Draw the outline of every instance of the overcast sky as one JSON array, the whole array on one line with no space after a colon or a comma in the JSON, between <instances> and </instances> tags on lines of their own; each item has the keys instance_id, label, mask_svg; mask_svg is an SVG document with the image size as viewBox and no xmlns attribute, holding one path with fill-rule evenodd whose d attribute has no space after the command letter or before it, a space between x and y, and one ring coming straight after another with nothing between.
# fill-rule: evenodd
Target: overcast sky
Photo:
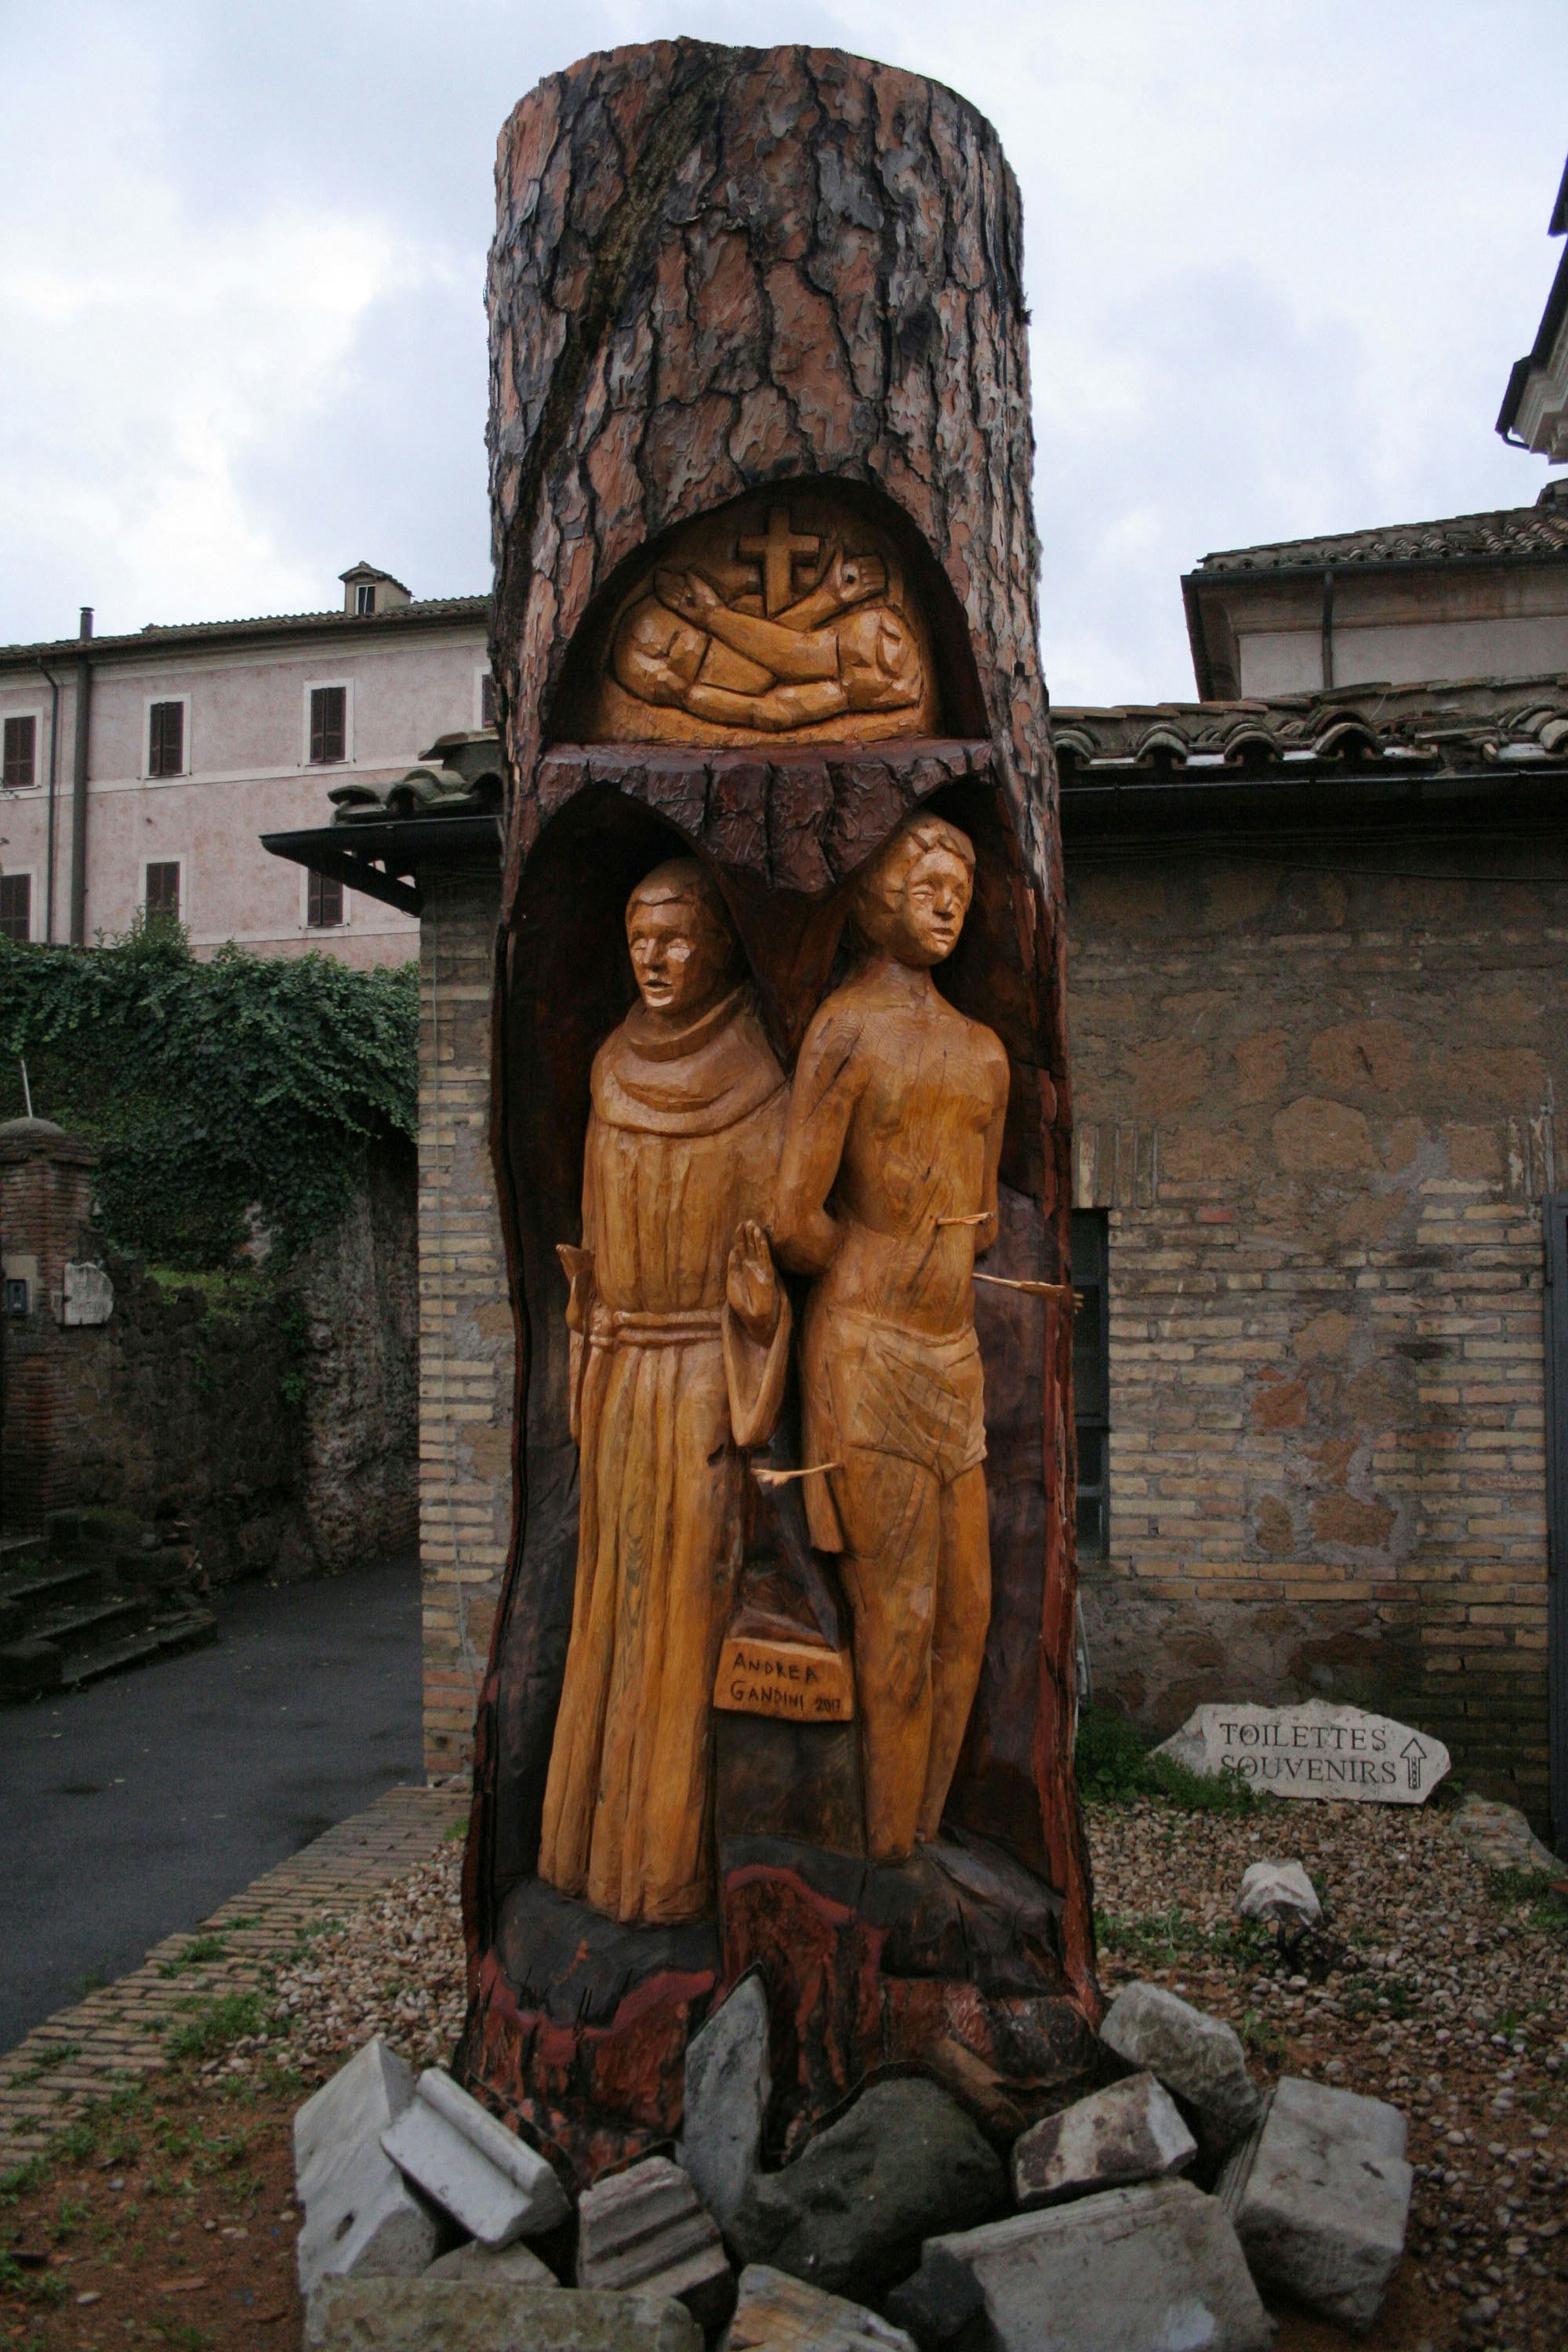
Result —
<instances>
[{"instance_id":1,"label":"overcast sky","mask_svg":"<svg viewBox=\"0 0 1568 2352\"><path fill-rule=\"evenodd\" d=\"M589 49L677 32L761 44L794 39L850 47L947 80L995 121L1024 192L1037 426L1045 666L1056 702L1192 696L1178 576L1210 548L1533 501L1547 469L1492 433L1510 362L1531 343L1559 250L1544 232L1568 141L1568 8L1562 0L0 0L0 80L6 114L0 218L0 640L74 634L79 604L95 604L100 632L335 604L337 572L361 556L397 572L419 595L471 593L488 586L482 293L496 131L526 89Z\"/></svg>"}]
</instances>

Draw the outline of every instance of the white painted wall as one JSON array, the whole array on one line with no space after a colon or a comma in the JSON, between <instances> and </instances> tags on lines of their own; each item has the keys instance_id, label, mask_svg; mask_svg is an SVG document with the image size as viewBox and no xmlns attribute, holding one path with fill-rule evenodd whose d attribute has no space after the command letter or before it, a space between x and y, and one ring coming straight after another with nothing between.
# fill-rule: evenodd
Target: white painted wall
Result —
<instances>
[{"instance_id":1,"label":"white painted wall","mask_svg":"<svg viewBox=\"0 0 1568 2352\"><path fill-rule=\"evenodd\" d=\"M1336 572L1331 621L1334 686L1568 674L1568 564L1499 564L1358 572L1352 565ZM1240 693L1247 698L1314 691L1323 685L1321 577L1291 581L1261 572L1225 575L1217 592L1205 583L1206 604L1221 604L1237 647Z\"/></svg>"},{"instance_id":2,"label":"white painted wall","mask_svg":"<svg viewBox=\"0 0 1568 2352\"><path fill-rule=\"evenodd\" d=\"M122 935L142 902L146 864L177 858L182 864L182 916L198 951L232 939L260 952L293 954L319 948L357 966L401 962L418 954L417 919L351 889L342 929L308 928L306 871L262 851L259 835L323 825L332 815L329 787L352 779L384 783L405 772L440 734L475 728L487 656L483 623L399 631L378 642L374 622L363 635L334 628L323 643L267 644L209 651L170 646L96 656L90 703L86 937ZM37 712L37 782L30 791L0 793L0 871L33 873L33 937L45 938L50 694L38 671L7 667L0 655L0 713ZM53 938L68 938L76 667L68 654L61 663L56 775L57 836ZM336 683L348 688L348 760L331 768L309 763L309 688ZM184 775L165 779L148 776L148 709L152 701L188 697Z\"/></svg>"}]
</instances>

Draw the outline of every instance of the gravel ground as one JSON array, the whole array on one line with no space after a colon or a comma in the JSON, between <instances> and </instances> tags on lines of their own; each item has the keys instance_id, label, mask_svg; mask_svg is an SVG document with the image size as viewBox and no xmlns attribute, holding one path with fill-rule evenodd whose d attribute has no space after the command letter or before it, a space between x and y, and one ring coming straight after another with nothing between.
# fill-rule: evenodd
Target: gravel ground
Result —
<instances>
[{"instance_id":1,"label":"gravel ground","mask_svg":"<svg viewBox=\"0 0 1568 2352\"><path fill-rule=\"evenodd\" d=\"M1371 2341L1396 2352L1561 2352L1568 2343L1568 1908L1547 1895L1545 1881L1488 1872L1462 1845L1443 1811L1266 1801L1237 1814L1186 1813L1160 1800L1088 1807L1106 1992L1138 1976L1162 1983L1237 2025L1260 2078L1292 2072L1391 2099L1409 2115L1416 2181L1408 2260ZM306 1958L279 1977L278 1996L291 2022L283 2046L291 2065L314 2080L371 2033L381 2032L417 2066L447 2060L463 2020L463 1965L458 1917L459 1849L454 1843L378 1903L316 1936ZM1261 1857L1303 1861L1325 1902L1324 1926L1292 1951L1280 1950L1272 1930L1237 1923L1230 1908L1245 1866ZM258 2073L279 2054L277 2036L243 2043L208 2070L223 2077ZM1290 2320L1280 2346L1340 2345L1340 2332Z\"/></svg>"}]
</instances>

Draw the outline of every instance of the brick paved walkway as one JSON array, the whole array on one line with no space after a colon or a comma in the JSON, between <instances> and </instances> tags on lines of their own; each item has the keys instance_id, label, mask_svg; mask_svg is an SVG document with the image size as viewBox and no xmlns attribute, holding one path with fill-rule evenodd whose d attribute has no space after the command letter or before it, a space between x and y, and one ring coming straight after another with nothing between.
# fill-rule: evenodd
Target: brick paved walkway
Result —
<instances>
[{"instance_id":1,"label":"brick paved walkway","mask_svg":"<svg viewBox=\"0 0 1568 2352\"><path fill-rule=\"evenodd\" d=\"M46 2021L0 2059L0 2172L36 2153L89 2102L164 2065L163 2036L216 1997L244 1992L262 1982L269 1967L294 1947L303 1928L368 1899L429 1855L468 1809L466 1789L396 1788L258 1878L188 1932L167 1937L151 1950L142 1967ZM222 1937L223 1951L208 1959L175 1967L195 1937Z\"/></svg>"}]
</instances>

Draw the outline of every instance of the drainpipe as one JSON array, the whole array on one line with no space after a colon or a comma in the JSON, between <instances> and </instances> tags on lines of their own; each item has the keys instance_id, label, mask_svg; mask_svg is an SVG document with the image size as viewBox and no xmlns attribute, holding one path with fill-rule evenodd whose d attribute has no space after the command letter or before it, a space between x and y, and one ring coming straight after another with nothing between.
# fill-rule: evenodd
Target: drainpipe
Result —
<instances>
[{"instance_id":1,"label":"drainpipe","mask_svg":"<svg viewBox=\"0 0 1568 2352\"><path fill-rule=\"evenodd\" d=\"M49 753L47 793L46 919L45 942L52 945L54 939L57 847L58 747L60 681L46 666L39 665L51 693Z\"/></svg>"},{"instance_id":2,"label":"drainpipe","mask_svg":"<svg viewBox=\"0 0 1568 2352\"><path fill-rule=\"evenodd\" d=\"M1330 566L1325 568L1322 578L1322 600L1321 630L1322 688L1326 692L1334 687L1333 638L1334 570Z\"/></svg>"},{"instance_id":3,"label":"drainpipe","mask_svg":"<svg viewBox=\"0 0 1568 2352\"><path fill-rule=\"evenodd\" d=\"M77 680L73 778L70 901L70 943L77 946L85 945L89 751L92 671L90 656L84 650L79 658ZM79 635L84 646L93 637L93 607L80 608Z\"/></svg>"}]
</instances>

